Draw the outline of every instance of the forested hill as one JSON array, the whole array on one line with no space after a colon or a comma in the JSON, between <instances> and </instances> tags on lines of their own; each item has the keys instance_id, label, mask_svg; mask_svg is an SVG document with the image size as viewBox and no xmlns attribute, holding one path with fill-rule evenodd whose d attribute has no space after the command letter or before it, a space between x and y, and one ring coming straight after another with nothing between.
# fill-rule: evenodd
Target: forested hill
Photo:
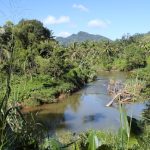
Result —
<instances>
[{"instance_id":1,"label":"forested hill","mask_svg":"<svg viewBox=\"0 0 150 150\"><path fill-rule=\"evenodd\" d=\"M56 40L60 42L60 44L66 45L70 43L77 42L83 42L88 40L92 41L90 40L94 41L109 40L111 40L106 37L99 35L90 34L86 32L81 31L76 34L73 34L65 38L61 37L57 37Z\"/></svg>"}]
</instances>

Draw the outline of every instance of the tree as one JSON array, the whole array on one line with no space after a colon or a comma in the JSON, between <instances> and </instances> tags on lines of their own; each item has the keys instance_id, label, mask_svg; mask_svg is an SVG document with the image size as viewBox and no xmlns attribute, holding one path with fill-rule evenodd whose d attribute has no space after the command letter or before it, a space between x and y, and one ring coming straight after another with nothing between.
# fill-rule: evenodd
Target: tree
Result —
<instances>
[{"instance_id":1,"label":"tree","mask_svg":"<svg viewBox=\"0 0 150 150\"><path fill-rule=\"evenodd\" d=\"M26 48L36 42L36 43L42 41L47 40L51 40L49 39L53 40L53 35L52 31L48 30L47 28L43 27L43 25L40 21L34 20L21 20L16 27L16 35L21 41L24 48Z\"/></svg>"},{"instance_id":2,"label":"tree","mask_svg":"<svg viewBox=\"0 0 150 150\"><path fill-rule=\"evenodd\" d=\"M141 49L138 45L134 44L131 44L127 46L124 51L124 57L126 61L126 65L127 63L126 68L127 66L126 70L131 70L136 68L145 67L146 63L146 59L145 54L143 50L144 49Z\"/></svg>"}]
</instances>

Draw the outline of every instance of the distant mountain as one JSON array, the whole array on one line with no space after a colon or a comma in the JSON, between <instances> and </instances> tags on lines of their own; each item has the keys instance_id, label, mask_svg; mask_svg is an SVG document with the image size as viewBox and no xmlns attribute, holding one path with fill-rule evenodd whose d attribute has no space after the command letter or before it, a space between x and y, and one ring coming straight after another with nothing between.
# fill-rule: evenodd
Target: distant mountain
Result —
<instances>
[{"instance_id":1,"label":"distant mountain","mask_svg":"<svg viewBox=\"0 0 150 150\"><path fill-rule=\"evenodd\" d=\"M60 44L66 45L73 42L83 42L89 40L94 41L107 40L111 40L103 36L99 35L90 34L86 32L81 31L76 34L73 34L65 38L61 37L57 37L56 39L59 43L60 41Z\"/></svg>"}]
</instances>

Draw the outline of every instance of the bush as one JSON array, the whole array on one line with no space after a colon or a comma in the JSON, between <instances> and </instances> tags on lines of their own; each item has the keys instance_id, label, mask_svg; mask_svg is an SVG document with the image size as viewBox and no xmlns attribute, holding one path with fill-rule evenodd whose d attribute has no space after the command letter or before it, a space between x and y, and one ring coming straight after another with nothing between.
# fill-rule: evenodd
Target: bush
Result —
<instances>
[{"instance_id":1,"label":"bush","mask_svg":"<svg viewBox=\"0 0 150 150\"><path fill-rule=\"evenodd\" d=\"M121 71L125 71L127 68L127 64L125 59L122 59L118 58L120 59L115 59L115 61L113 63L113 69Z\"/></svg>"}]
</instances>

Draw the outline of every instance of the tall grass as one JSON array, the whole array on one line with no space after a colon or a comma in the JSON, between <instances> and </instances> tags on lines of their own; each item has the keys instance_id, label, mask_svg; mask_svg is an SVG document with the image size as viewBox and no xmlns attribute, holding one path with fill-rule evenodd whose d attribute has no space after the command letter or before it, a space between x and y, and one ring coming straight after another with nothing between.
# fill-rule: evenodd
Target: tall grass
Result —
<instances>
[{"instance_id":1,"label":"tall grass","mask_svg":"<svg viewBox=\"0 0 150 150\"><path fill-rule=\"evenodd\" d=\"M35 138L32 138L32 133L29 133L28 130L30 129L27 125L27 123L24 118L22 114L17 106L11 106L9 102L9 100L11 92L11 83L12 69L13 59L14 47L14 43L13 26L12 29L11 39L8 44L7 46L3 47L4 51L7 51L7 55L8 54L5 59L5 72L6 82L6 86L5 90L4 95L0 101L0 148L1 150L6 149L17 149L18 146L20 150L21 149L23 148L19 146L28 146L29 144L29 142Z\"/></svg>"},{"instance_id":2,"label":"tall grass","mask_svg":"<svg viewBox=\"0 0 150 150\"><path fill-rule=\"evenodd\" d=\"M130 135L130 128L129 123L127 117L127 115L124 105L122 105L119 101L119 105L120 119L121 127L120 127L118 136L121 138L121 148L124 149L125 147L126 142L127 144L127 148L128 146ZM126 141L127 139L127 143Z\"/></svg>"}]
</instances>

